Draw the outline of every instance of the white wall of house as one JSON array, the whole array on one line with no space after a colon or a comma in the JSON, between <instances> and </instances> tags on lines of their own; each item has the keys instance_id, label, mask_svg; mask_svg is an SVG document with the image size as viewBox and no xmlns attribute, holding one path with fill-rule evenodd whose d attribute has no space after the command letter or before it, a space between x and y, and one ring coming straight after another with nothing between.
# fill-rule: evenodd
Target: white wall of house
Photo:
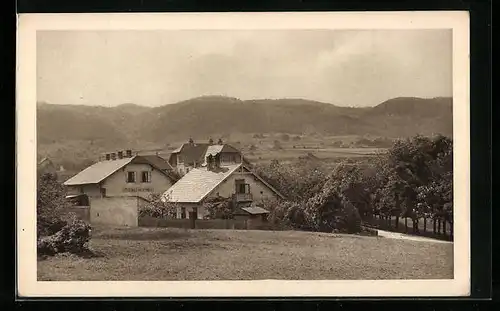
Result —
<instances>
[{"instance_id":1,"label":"white wall of house","mask_svg":"<svg viewBox=\"0 0 500 311\"><path fill-rule=\"evenodd\" d=\"M97 224L117 226L125 226L134 227L138 226L138 210L139 204L142 200L136 197L111 197L107 198L96 198L90 200L90 224Z\"/></svg>"},{"instance_id":2,"label":"white wall of house","mask_svg":"<svg viewBox=\"0 0 500 311\"><path fill-rule=\"evenodd\" d=\"M129 164L116 172L103 181L102 187L106 189L106 196L110 197L117 196L139 196L144 198L148 198L150 194L154 193L157 194L161 194L172 186L172 181L157 169L148 164ZM128 183L127 180L128 172L135 172L135 183ZM142 182L142 172L150 172L150 182Z\"/></svg>"},{"instance_id":3,"label":"white wall of house","mask_svg":"<svg viewBox=\"0 0 500 311\"><path fill-rule=\"evenodd\" d=\"M178 174L182 176L189 172L193 167L194 166L188 166L183 163L178 163L176 167L175 168Z\"/></svg>"},{"instance_id":4,"label":"white wall of house","mask_svg":"<svg viewBox=\"0 0 500 311\"><path fill-rule=\"evenodd\" d=\"M261 202L264 200L274 199L278 199L278 196L262 182L252 174L248 173L242 173L235 172L230 176L222 183L215 189L210 193L209 197L217 197L218 195L224 197L229 198L235 193L236 189L236 179L244 179L245 183L250 184L250 191L253 197L253 202Z\"/></svg>"}]
</instances>

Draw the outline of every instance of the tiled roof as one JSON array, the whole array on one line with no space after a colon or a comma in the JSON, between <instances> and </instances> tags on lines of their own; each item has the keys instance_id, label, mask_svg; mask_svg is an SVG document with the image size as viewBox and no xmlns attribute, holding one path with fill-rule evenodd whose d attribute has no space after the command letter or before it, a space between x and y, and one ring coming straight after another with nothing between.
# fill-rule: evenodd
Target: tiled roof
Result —
<instances>
[{"instance_id":1,"label":"tiled roof","mask_svg":"<svg viewBox=\"0 0 500 311\"><path fill-rule=\"evenodd\" d=\"M283 199L285 197L260 177L243 164L222 166L219 171L211 171L206 168L194 168L185 175L163 194L163 199L168 197L170 202L194 203L198 203L214 190L219 184L241 167L250 172L259 180L278 196Z\"/></svg>"},{"instance_id":2,"label":"tiled roof","mask_svg":"<svg viewBox=\"0 0 500 311\"><path fill-rule=\"evenodd\" d=\"M76 175L67 180L63 185L72 185L95 184L102 181L121 168L133 161L135 163L146 163L151 165L162 172L172 180L174 178L162 169L166 165L160 161L165 161L161 158L152 158L158 156L135 156L130 158L125 158L113 160L106 160L98 162L88 167Z\"/></svg>"},{"instance_id":3,"label":"tiled roof","mask_svg":"<svg viewBox=\"0 0 500 311\"><path fill-rule=\"evenodd\" d=\"M210 155L214 156L222 151L224 145L211 145L209 146L208 146L205 154L205 158L209 156Z\"/></svg>"},{"instance_id":4,"label":"tiled roof","mask_svg":"<svg viewBox=\"0 0 500 311\"><path fill-rule=\"evenodd\" d=\"M184 164L185 163L202 162L203 160L203 156L205 153L209 144L207 143L187 143L180 146L182 147L175 149L177 150L172 151L172 155L180 153L183 159Z\"/></svg>"},{"instance_id":5,"label":"tiled roof","mask_svg":"<svg viewBox=\"0 0 500 311\"><path fill-rule=\"evenodd\" d=\"M167 170L169 171L173 169L171 166L164 158L157 155L141 155L141 157L145 159L153 165L157 167L158 169L163 170Z\"/></svg>"},{"instance_id":6,"label":"tiled roof","mask_svg":"<svg viewBox=\"0 0 500 311\"><path fill-rule=\"evenodd\" d=\"M163 194L163 198L168 198L172 202L193 203L197 203L201 201L223 181L241 166L241 164L221 167L218 171L212 171L205 168L194 168L185 175Z\"/></svg>"},{"instance_id":7,"label":"tiled roof","mask_svg":"<svg viewBox=\"0 0 500 311\"><path fill-rule=\"evenodd\" d=\"M39 161L38 165L40 165L47 161L50 162L50 160L46 157L45 157Z\"/></svg>"},{"instance_id":8,"label":"tiled roof","mask_svg":"<svg viewBox=\"0 0 500 311\"><path fill-rule=\"evenodd\" d=\"M111 160L107 160L96 163L88 167L76 175L69 179L63 184L67 185L71 185L94 184L100 182L115 172L119 169L131 162L134 158L122 158L124 159Z\"/></svg>"}]
</instances>

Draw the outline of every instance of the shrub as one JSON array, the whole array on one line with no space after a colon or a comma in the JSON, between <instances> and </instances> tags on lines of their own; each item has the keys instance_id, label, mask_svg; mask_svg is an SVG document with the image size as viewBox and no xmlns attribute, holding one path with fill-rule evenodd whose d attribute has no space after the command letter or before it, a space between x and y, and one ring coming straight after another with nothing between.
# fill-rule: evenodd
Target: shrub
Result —
<instances>
[{"instance_id":1,"label":"shrub","mask_svg":"<svg viewBox=\"0 0 500 311\"><path fill-rule=\"evenodd\" d=\"M179 205L175 202L171 202L167 196L163 200L160 194L150 194L149 198L147 203L139 207L139 217L149 216L150 217L163 219L170 218L175 218L176 216Z\"/></svg>"},{"instance_id":2,"label":"shrub","mask_svg":"<svg viewBox=\"0 0 500 311\"><path fill-rule=\"evenodd\" d=\"M55 234L41 238L37 242L37 248L38 256L51 255L67 252L78 254L88 251L87 244L90 239L90 233L91 227L86 223L75 218L69 222L60 230Z\"/></svg>"},{"instance_id":3,"label":"shrub","mask_svg":"<svg viewBox=\"0 0 500 311\"><path fill-rule=\"evenodd\" d=\"M208 214L207 218L212 219L233 219L233 205L231 199L220 197L216 197L214 198L208 198L203 204L204 207Z\"/></svg>"}]
</instances>

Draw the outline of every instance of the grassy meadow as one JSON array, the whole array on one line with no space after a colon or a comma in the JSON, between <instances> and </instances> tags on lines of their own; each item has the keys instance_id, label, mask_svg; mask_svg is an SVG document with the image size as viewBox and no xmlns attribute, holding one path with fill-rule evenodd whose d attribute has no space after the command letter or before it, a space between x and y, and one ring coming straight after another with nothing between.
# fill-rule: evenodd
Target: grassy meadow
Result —
<instances>
[{"instance_id":1,"label":"grassy meadow","mask_svg":"<svg viewBox=\"0 0 500 311\"><path fill-rule=\"evenodd\" d=\"M81 280L108 281L117 280L126 281L211 280L307 279L357 280L362 279L374 280L381 279L446 279L453 278L453 244L392 239L380 237L318 233L314 232L284 231L193 230L166 228L94 228L90 245L96 256L88 258L65 254L38 260L38 281L60 281Z\"/></svg>"}]
</instances>

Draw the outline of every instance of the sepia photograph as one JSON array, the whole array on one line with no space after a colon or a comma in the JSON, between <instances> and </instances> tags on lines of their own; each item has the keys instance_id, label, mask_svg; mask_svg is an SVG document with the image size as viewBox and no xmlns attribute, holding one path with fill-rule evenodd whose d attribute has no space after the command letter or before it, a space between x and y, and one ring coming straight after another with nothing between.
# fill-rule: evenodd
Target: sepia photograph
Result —
<instances>
[{"instance_id":1,"label":"sepia photograph","mask_svg":"<svg viewBox=\"0 0 500 311\"><path fill-rule=\"evenodd\" d=\"M344 16L339 14L311 22L309 27L290 26L300 15L244 14L216 18L188 18L132 15L132 21L150 21L125 24L125 16L92 17L98 21L93 25L79 14L44 23L48 17L25 17L25 37L19 37L25 81L18 77L18 86L25 85L27 92L18 98L18 122L31 123L31 129L18 127L18 135L27 134L18 164L27 175L19 194L26 204L18 205L18 255L31 270L25 270L19 260L19 284L24 279L30 294L58 283L61 291L74 285L73 296L107 281L147 295L131 283L165 282L188 291L190 282L199 281L188 295L203 296L202 287L213 295L226 295L240 281L255 289L236 288L234 294L278 295L275 281L300 289L302 281L322 288L317 294L362 295L355 284L366 284L366 295L406 293L412 280L429 289L425 295L467 294L469 289L468 244L468 159L467 72L468 41L457 54L456 24L466 40L468 19L458 13L440 19L438 14L390 16L376 15ZM119 287L103 290L102 295L118 294ZM215 292L219 280L227 286ZM270 22L282 17L281 27ZM160 20L169 21L165 27L157 27ZM322 281L337 282L331 288Z\"/></svg>"}]
</instances>

